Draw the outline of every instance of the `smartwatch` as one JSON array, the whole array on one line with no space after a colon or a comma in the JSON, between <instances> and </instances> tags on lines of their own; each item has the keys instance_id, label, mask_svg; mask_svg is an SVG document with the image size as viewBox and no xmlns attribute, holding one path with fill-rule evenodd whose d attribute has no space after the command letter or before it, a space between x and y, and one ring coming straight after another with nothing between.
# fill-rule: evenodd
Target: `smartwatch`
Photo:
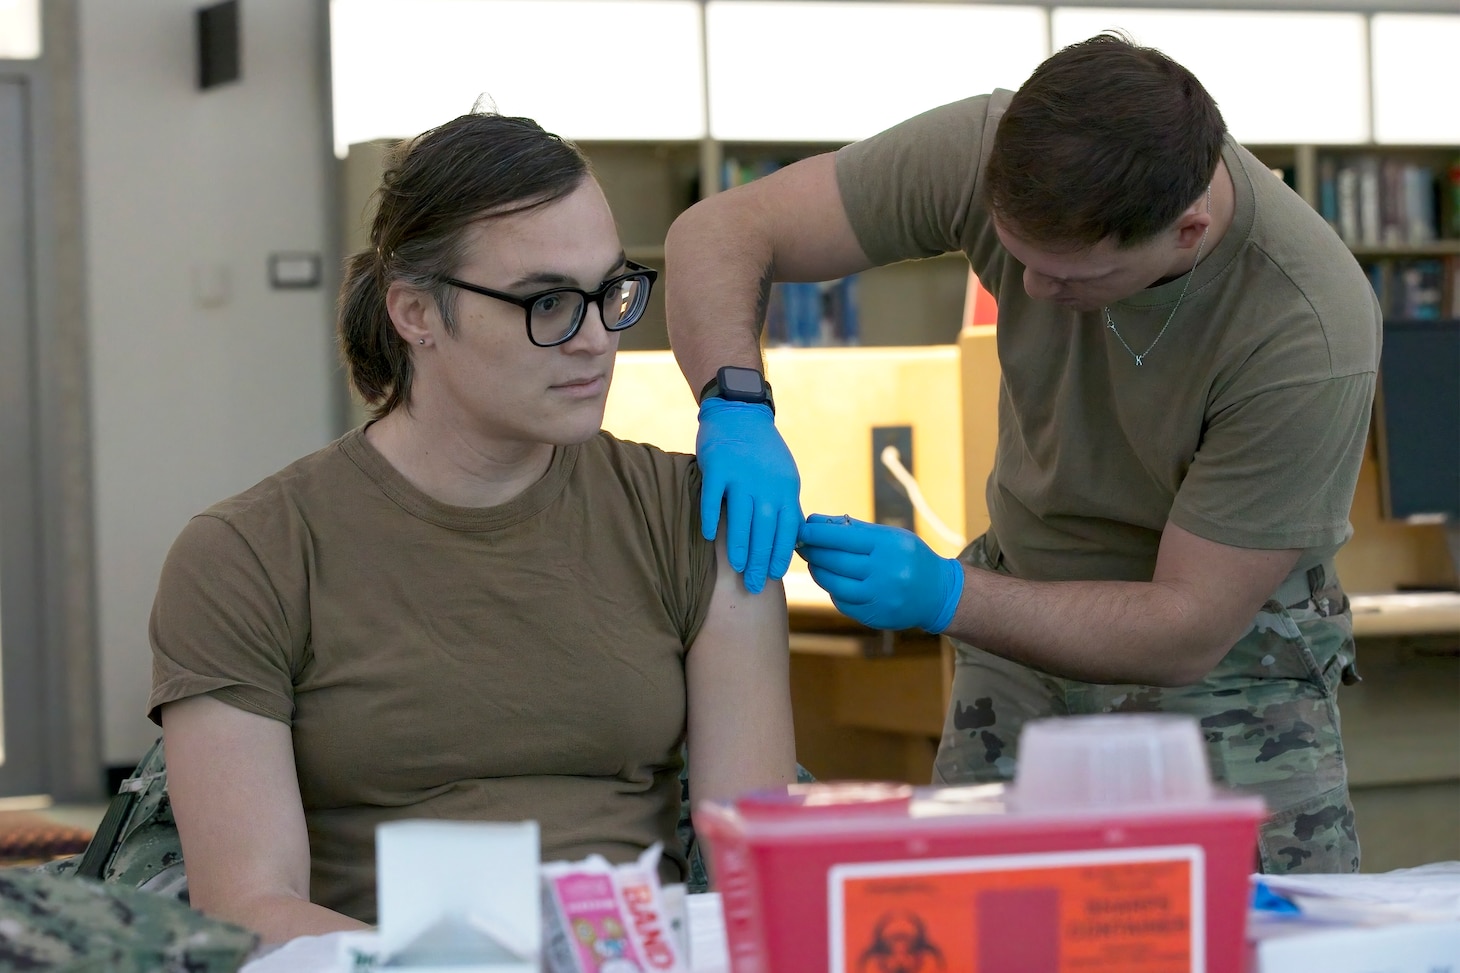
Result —
<instances>
[{"instance_id":1,"label":"smartwatch","mask_svg":"<svg viewBox=\"0 0 1460 973\"><path fill-rule=\"evenodd\" d=\"M710 397L718 397L730 401L767 405L774 415L775 409L770 385L759 370L737 366L724 366L719 368L714 378L705 386L700 395L701 402Z\"/></svg>"}]
</instances>

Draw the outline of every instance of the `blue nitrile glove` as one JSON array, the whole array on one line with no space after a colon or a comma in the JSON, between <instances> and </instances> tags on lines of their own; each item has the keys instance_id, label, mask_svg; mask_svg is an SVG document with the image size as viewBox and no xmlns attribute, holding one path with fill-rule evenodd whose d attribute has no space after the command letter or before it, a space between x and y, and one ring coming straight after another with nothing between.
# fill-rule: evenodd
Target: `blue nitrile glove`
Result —
<instances>
[{"instance_id":1,"label":"blue nitrile glove","mask_svg":"<svg viewBox=\"0 0 1460 973\"><path fill-rule=\"evenodd\" d=\"M723 501L725 510L727 555L732 568L743 574L745 587L752 592L761 592L768 578L781 579L789 567L803 517L799 499L800 477L792 455L775 427L773 411L765 404L736 402L713 396L700 405L696 452L702 473L701 524L704 538L715 539Z\"/></svg>"},{"instance_id":2,"label":"blue nitrile glove","mask_svg":"<svg viewBox=\"0 0 1460 973\"><path fill-rule=\"evenodd\" d=\"M935 635L950 625L964 588L964 569L958 560L939 556L915 534L902 528L859 521L851 518L811 514L801 529L798 551L807 562L814 581L831 595L834 604L842 613L870 627L891 630L921 628Z\"/></svg>"},{"instance_id":3,"label":"blue nitrile glove","mask_svg":"<svg viewBox=\"0 0 1460 973\"><path fill-rule=\"evenodd\" d=\"M1301 913L1301 908L1290 899L1272 890L1265 882L1255 879L1252 884L1252 900L1249 907L1254 911L1275 913L1282 915L1296 915Z\"/></svg>"}]
</instances>

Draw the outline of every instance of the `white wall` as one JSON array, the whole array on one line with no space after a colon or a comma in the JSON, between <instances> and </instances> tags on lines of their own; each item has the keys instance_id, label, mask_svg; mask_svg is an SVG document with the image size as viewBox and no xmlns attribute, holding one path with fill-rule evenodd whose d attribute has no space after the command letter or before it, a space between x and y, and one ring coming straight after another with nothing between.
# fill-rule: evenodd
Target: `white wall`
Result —
<instances>
[{"instance_id":1,"label":"white wall","mask_svg":"<svg viewBox=\"0 0 1460 973\"><path fill-rule=\"evenodd\" d=\"M147 621L163 556L189 516L332 439L337 376L330 331L332 295L325 290L270 290L265 266L271 251L319 251L332 266L328 122L318 91L323 46L316 5L302 0L246 0L241 5L242 81L204 92L195 87L194 0L81 0L82 120L100 654L105 762L114 766L136 760L158 732L143 714L151 679ZM227 298L211 307L195 297L195 280L223 282Z\"/></svg>"}]
</instances>

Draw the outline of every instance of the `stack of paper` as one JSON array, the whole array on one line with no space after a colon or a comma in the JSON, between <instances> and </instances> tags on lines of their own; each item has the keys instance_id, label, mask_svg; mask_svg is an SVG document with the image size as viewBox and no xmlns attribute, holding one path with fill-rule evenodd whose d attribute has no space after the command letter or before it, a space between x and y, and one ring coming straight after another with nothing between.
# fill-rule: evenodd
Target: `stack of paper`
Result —
<instances>
[{"instance_id":1,"label":"stack of paper","mask_svg":"<svg viewBox=\"0 0 1460 973\"><path fill-rule=\"evenodd\" d=\"M1248 936L1252 946L1251 973L1460 973L1460 862L1447 862L1377 874L1255 875L1262 887L1292 904L1287 910L1255 909L1250 919Z\"/></svg>"},{"instance_id":2,"label":"stack of paper","mask_svg":"<svg viewBox=\"0 0 1460 973\"><path fill-rule=\"evenodd\" d=\"M720 892L685 896L690 964L693 973L729 973L730 968L725 926Z\"/></svg>"}]
</instances>

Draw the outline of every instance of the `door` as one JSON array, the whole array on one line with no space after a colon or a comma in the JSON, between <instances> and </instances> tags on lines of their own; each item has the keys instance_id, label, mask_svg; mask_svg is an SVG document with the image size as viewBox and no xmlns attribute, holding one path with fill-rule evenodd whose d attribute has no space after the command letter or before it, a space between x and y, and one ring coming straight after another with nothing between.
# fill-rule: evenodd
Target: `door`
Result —
<instances>
[{"instance_id":1,"label":"door","mask_svg":"<svg viewBox=\"0 0 1460 973\"><path fill-rule=\"evenodd\" d=\"M35 315L34 272L34 233L30 171L31 132L29 122L30 92L26 81L0 76L0 798L45 793L44 730L39 701L43 698L40 618L41 571L38 524L34 341Z\"/></svg>"}]
</instances>

